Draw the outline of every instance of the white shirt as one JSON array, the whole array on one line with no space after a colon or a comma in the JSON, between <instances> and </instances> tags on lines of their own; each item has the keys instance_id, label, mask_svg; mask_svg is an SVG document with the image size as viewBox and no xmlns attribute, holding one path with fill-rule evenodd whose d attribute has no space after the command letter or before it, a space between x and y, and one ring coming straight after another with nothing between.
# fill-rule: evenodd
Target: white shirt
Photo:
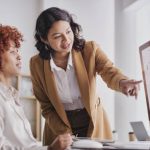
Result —
<instances>
[{"instance_id":1,"label":"white shirt","mask_svg":"<svg viewBox=\"0 0 150 150\"><path fill-rule=\"evenodd\" d=\"M56 84L57 89L58 93L63 105L64 105L65 110L71 110L80 109L84 108L83 104L81 100L81 95L79 89L78 82L77 84L77 79L75 74L75 70L72 61L72 54L70 53L69 55L68 62L67 66L66 71L63 69L55 65L54 61L52 58L50 61L50 65L55 78Z\"/></svg>"},{"instance_id":2,"label":"white shirt","mask_svg":"<svg viewBox=\"0 0 150 150\"><path fill-rule=\"evenodd\" d=\"M47 146L41 146L39 142L36 141L36 140L33 136L31 131L31 127L26 117L22 107L20 103L19 104L19 99L18 92L12 87L8 87L0 83L0 149L7 150L47 150Z\"/></svg>"}]
</instances>

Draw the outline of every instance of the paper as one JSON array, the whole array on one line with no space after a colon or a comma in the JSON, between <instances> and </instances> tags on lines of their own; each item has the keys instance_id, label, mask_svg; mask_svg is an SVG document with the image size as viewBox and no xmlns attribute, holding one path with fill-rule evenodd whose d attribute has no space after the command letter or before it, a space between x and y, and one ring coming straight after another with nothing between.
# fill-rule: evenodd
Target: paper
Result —
<instances>
[{"instance_id":1,"label":"paper","mask_svg":"<svg viewBox=\"0 0 150 150\"><path fill-rule=\"evenodd\" d=\"M73 142L72 147L72 148L87 149L101 149L103 146L101 143L93 140L87 139L79 139L81 140L77 140Z\"/></svg>"}]
</instances>

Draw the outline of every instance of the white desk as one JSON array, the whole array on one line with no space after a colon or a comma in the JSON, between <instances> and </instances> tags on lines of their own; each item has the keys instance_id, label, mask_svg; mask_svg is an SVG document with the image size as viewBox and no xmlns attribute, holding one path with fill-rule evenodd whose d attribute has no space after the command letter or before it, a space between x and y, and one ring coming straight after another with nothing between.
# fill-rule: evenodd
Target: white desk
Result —
<instances>
[{"instance_id":1,"label":"white desk","mask_svg":"<svg viewBox=\"0 0 150 150\"><path fill-rule=\"evenodd\" d=\"M150 141L132 141L134 142L129 142L125 143L121 142L116 142L108 145L112 145L110 146L115 147L119 149L133 149L140 150L138 149L143 150L150 150Z\"/></svg>"},{"instance_id":2,"label":"white desk","mask_svg":"<svg viewBox=\"0 0 150 150\"><path fill-rule=\"evenodd\" d=\"M73 149L73 148L70 150L111 150L115 149L124 150L150 150L150 141L135 141L137 142L133 141L135 142L130 142L126 143L120 142L111 143L107 144L111 146L104 146L103 148L99 149L89 149L91 148L87 149L88 148L84 149L83 148L81 149Z\"/></svg>"}]
</instances>

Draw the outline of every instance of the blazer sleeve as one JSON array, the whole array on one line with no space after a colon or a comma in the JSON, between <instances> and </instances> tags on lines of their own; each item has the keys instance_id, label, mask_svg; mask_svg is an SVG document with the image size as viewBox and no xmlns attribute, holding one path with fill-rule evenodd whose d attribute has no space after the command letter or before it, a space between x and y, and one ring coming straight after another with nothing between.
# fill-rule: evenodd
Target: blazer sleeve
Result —
<instances>
[{"instance_id":1,"label":"blazer sleeve","mask_svg":"<svg viewBox=\"0 0 150 150\"><path fill-rule=\"evenodd\" d=\"M60 118L57 113L50 101L49 97L48 97L44 88L42 84L41 78L38 77L38 72L36 70L37 65L39 66L39 64L38 64L34 64L38 62L32 62L34 61L31 57L30 64L30 68L31 76L33 87L34 94L36 98L40 103L42 111L42 114L45 119L46 123L52 132L56 135L66 132L66 131L71 132L70 130L64 123ZM44 78L43 76L42 78Z\"/></svg>"},{"instance_id":2,"label":"blazer sleeve","mask_svg":"<svg viewBox=\"0 0 150 150\"><path fill-rule=\"evenodd\" d=\"M93 42L93 46L96 51L95 54L95 60L96 72L100 75L107 85L108 87L114 90L122 92L121 91L119 85L120 80L124 79L128 79L128 77L122 74L122 72L117 68L113 65L113 64L108 58L105 53L101 50L100 46Z\"/></svg>"}]
</instances>

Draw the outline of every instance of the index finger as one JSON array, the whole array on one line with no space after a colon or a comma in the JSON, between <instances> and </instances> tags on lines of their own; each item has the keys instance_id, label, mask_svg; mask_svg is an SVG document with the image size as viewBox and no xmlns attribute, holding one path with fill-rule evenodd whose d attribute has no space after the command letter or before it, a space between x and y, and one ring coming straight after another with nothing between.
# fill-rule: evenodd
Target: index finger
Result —
<instances>
[{"instance_id":1,"label":"index finger","mask_svg":"<svg viewBox=\"0 0 150 150\"><path fill-rule=\"evenodd\" d=\"M130 81L130 83L138 84L144 81L141 80L137 80L139 81Z\"/></svg>"}]
</instances>

